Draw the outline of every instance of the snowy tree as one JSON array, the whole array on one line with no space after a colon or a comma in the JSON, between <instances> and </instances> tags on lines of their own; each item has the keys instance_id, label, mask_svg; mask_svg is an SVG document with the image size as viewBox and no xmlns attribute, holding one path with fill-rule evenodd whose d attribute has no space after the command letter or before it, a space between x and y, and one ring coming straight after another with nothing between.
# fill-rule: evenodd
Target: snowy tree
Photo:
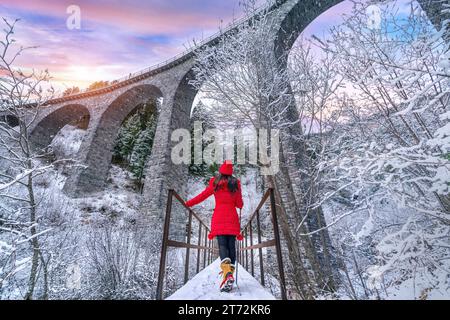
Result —
<instances>
[{"instance_id":1,"label":"snowy tree","mask_svg":"<svg viewBox=\"0 0 450 320\"><path fill-rule=\"evenodd\" d=\"M125 168L131 173L137 184L140 191L142 191L145 165L148 157L151 153L157 121L157 114L159 106L159 101L151 100L137 108L136 112L132 113L123 123L120 128L115 143L113 155L113 161L119 164Z\"/></svg>"},{"instance_id":2,"label":"snowy tree","mask_svg":"<svg viewBox=\"0 0 450 320\"><path fill-rule=\"evenodd\" d=\"M377 260L368 260L358 272L367 282L366 296L370 290L379 297L382 290L388 295L388 288L400 280L421 279L426 290L448 286L448 280L444 274L448 274L448 249L441 243L449 239L449 180L450 164L448 160L449 125L448 121L449 93L448 43L444 41L442 32L437 32L417 5L411 4L410 14L405 17L395 15L397 3L391 2L381 7L383 20L377 29L367 24L366 4L356 3L352 13L342 25L332 30L330 39L317 43L326 52L333 55L336 69L346 87L346 104L342 110L344 119L331 133L335 141L334 145L320 161L317 168L324 173L317 205L333 206L333 218L328 225L349 236L341 238L341 243L359 252L355 260L346 252L350 260L364 261L366 257L363 248L376 247L376 251L371 253ZM360 231L346 226L345 218L356 215L363 217L358 224ZM427 282L423 278L434 279Z\"/></svg>"},{"instance_id":3,"label":"snowy tree","mask_svg":"<svg viewBox=\"0 0 450 320\"><path fill-rule=\"evenodd\" d=\"M138 139L142 129L141 130L140 116L137 112L124 121L123 125L120 127L117 139L115 144L114 151L114 156L117 160L122 161L129 164L131 155L135 145Z\"/></svg>"},{"instance_id":4,"label":"snowy tree","mask_svg":"<svg viewBox=\"0 0 450 320\"><path fill-rule=\"evenodd\" d=\"M42 237L52 230L41 224L38 208L42 199L36 191L36 179L52 169L56 163L67 161L62 159L50 164L41 162L47 155L46 148L41 150L31 143L30 131L36 120L42 106L53 94L53 90L49 84L49 76L48 72L25 71L15 66L16 58L30 48L17 47L16 41L13 37L17 20L13 22L3 19L4 27L4 38L1 42L0 61L0 99L1 103L0 110L17 119L18 125L12 128L4 121L0 121L0 157L2 168L0 176L0 293L8 294L15 289L23 293L24 299L33 299L40 269L43 265Z\"/></svg>"},{"instance_id":5,"label":"snowy tree","mask_svg":"<svg viewBox=\"0 0 450 320\"><path fill-rule=\"evenodd\" d=\"M284 66L288 56L276 57L268 44L276 44L274 29L277 24L277 17L266 12L257 12L254 1L247 1L245 5L247 16L257 16L246 24L240 25L234 33L224 35L219 45L197 49L197 63L194 69L196 77L192 82L211 103L215 116L215 125L222 127L246 127L254 129L268 128L281 130L282 150L280 154L281 172L267 177L267 183L275 188L282 230L289 252L288 258L292 276L290 280L294 291L304 298L313 298L321 289L334 290L333 277L330 264L328 235L325 229L317 235L300 237L295 226L308 219L308 225L302 224L303 234L309 228L314 230L314 222L323 225L324 221L322 211L316 207L309 213L305 209L315 188L310 188L315 182L303 171L298 170L311 161L311 156L303 151L308 149L301 126L301 119L295 104L295 97L291 87L292 73ZM261 169L268 163L268 159L260 159ZM323 104L328 97L324 96ZM325 91L326 96L332 94Z\"/></svg>"},{"instance_id":6,"label":"snowy tree","mask_svg":"<svg viewBox=\"0 0 450 320\"><path fill-rule=\"evenodd\" d=\"M134 176L138 181L139 184L142 188L142 180L144 177L144 172L146 161L152 149L154 137L156 129L156 118L154 114L152 114L147 121L145 125L145 129L140 132L134 144L130 158L130 169Z\"/></svg>"}]
</instances>

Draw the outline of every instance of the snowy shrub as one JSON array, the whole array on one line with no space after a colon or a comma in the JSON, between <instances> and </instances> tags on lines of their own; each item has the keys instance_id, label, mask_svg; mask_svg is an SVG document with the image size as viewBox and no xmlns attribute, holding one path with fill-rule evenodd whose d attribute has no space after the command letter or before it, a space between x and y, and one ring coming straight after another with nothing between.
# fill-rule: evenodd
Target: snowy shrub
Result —
<instances>
[{"instance_id":1,"label":"snowy shrub","mask_svg":"<svg viewBox=\"0 0 450 320\"><path fill-rule=\"evenodd\" d=\"M110 222L105 225L95 227L89 231L89 235L87 241L87 248L89 253L88 262L91 269L89 277L89 289L94 293L93 297L103 299L144 299L152 298L154 294L155 284L155 272L151 263L145 255L146 250L142 250L143 239L138 230L123 226L114 225Z\"/></svg>"}]
</instances>

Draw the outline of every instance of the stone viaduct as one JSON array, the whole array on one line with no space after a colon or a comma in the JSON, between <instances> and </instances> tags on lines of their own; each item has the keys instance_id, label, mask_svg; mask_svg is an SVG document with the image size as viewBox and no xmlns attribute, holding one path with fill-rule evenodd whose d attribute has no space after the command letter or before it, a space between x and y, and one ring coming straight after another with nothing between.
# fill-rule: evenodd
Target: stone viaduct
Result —
<instances>
[{"instance_id":1,"label":"stone viaduct","mask_svg":"<svg viewBox=\"0 0 450 320\"><path fill-rule=\"evenodd\" d=\"M161 216L165 203L168 188L174 188L183 195L184 182L187 175L187 166L175 165L171 162L171 132L177 128L190 128L190 113L197 90L190 85L189 81L193 76L192 68L195 62L195 52L190 51L155 67L140 72L104 88L54 99L41 108L38 117L30 131L32 140L39 146L47 146L62 127L77 119L87 119L86 132L76 159L86 167L72 170L64 188L65 192L73 198L102 191L105 186L111 163L113 145L122 122L136 107L152 98L162 98L163 102L159 113L153 149L146 166L146 177L143 195L143 205L146 211L155 216ZM275 55L288 51L304 28L321 14L343 0L277 0L272 7L266 9L276 17L278 23L275 29L277 43L268 44L268 50L273 50ZM221 35L202 43L202 45L214 45L220 41ZM233 32L233 27L224 32Z\"/></svg>"}]
</instances>

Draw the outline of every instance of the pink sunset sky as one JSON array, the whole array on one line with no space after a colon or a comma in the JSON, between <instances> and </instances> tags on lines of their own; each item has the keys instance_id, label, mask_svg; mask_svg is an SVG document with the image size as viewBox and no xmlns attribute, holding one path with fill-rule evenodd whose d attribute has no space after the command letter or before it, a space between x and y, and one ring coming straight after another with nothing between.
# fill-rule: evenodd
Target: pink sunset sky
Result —
<instances>
[{"instance_id":1,"label":"pink sunset sky","mask_svg":"<svg viewBox=\"0 0 450 320\"><path fill-rule=\"evenodd\" d=\"M22 68L48 69L53 77L53 83L60 89L73 86L84 88L94 81L105 80L113 80L145 68L169 58L185 50L187 44L194 39L200 40L218 31L219 27L242 15L242 9L239 4L239 0L151 0L144 1L132 0L125 1L113 0L69 0L0 0L0 15L10 21L19 18L15 34L16 42L23 46L38 46L38 48L28 51L18 59L17 65ZM350 10L352 4L346 1L326 12L310 25L304 33L322 35L331 26L341 21L341 14ZM70 5L77 5L81 10L81 28L73 30L67 29L66 22L69 15L66 11Z\"/></svg>"}]
</instances>

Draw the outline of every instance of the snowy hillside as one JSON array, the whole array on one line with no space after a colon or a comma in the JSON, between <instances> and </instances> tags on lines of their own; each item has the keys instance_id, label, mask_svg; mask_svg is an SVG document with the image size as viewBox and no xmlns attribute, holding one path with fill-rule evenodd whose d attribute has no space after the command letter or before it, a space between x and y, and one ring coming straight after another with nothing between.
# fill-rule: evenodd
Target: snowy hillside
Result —
<instances>
[{"instance_id":1,"label":"snowy hillside","mask_svg":"<svg viewBox=\"0 0 450 320\"><path fill-rule=\"evenodd\" d=\"M42 245L51 256L49 261L55 264L49 272L52 276L49 286L49 297L57 299L76 298L123 298L150 299L154 297L157 269L159 265L160 242L161 234L150 230L139 206L141 196L130 173L118 166L112 165L106 190L87 197L79 198L69 198L62 191L66 178L63 168L59 167L36 179L36 193L43 199L39 206L42 218L52 229L52 234L44 238ZM56 159L75 158L85 131L69 125L63 128L53 139L52 149ZM249 209L255 207L259 198L255 178L255 172L250 170L245 176L241 177L245 207L243 218L244 222ZM180 285L180 278L174 275L181 274L185 250L173 250L169 257L168 264L169 290L173 291L172 285L176 287ZM205 221L209 224L214 204L213 196L195 210L203 215ZM68 272L74 267L80 270L79 289L73 290L67 287ZM192 178L189 185L193 197L204 189L204 184L198 179ZM20 298L20 292L16 290L4 290L2 297L6 299ZM110 265L107 259L118 259L119 265ZM114 272L118 272L116 280L107 280ZM253 288L258 282L249 281L249 288ZM132 273L129 269L131 263L136 263ZM213 266L209 270L214 270L209 276L217 276ZM194 234L191 242L197 241ZM272 296L265 292L267 299ZM155 238L148 238L149 234ZM4 287L8 288L8 282Z\"/></svg>"},{"instance_id":2,"label":"snowy hillside","mask_svg":"<svg viewBox=\"0 0 450 320\"><path fill-rule=\"evenodd\" d=\"M140 196L129 173L117 166L112 166L107 189L103 192L80 199L71 199L63 194L62 189L66 178L60 170L54 170L36 180L37 193L44 199L40 206L43 219L50 222L54 232L43 241L43 245L52 256L56 265L50 270L52 277L50 298L153 298L155 278L148 278L149 274L156 275L159 258L159 247L156 239L150 240L142 236L149 232L148 228L140 229L135 225L142 217L139 206ZM241 267L239 269L239 289L229 295L218 292L218 262L217 260L167 299L274 299L273 295L264 288ZM395 205L383 200L377 205L369 216L360 215L355 218L342 220L340 224L329 229L333 239L347 239L358 244L365 252L358 255L358 267L377 265L367 248L367 238L377 237L376 226L371 217L378 216L399 221L412 214L406 209L398 210ZM366 290L378 290L379 298L396 299L444 299L450 297L450 291L446 283L446 274L440 272L440 279L432 280L418 268L416 277L403 280L401 273L391 273L384 279L394 284L383 288L383 280L378 279L374 286ZM84 131L67 125L55 138L52 145L55 155L66 158L73 157L78 149ZM248 169L245 175L241 177L244 202L243 223L258 204L262 195L256 170ZM171 293L181 284L181 277L185 250L173 250L169 257L168 277ZM113 270L101 260L112 258L120 260L122 280L115 286L105 285L103 278L108 276ZM66 283L67 271L71 265L81 269L80 282L80 290L69 290ZM214 205L214 197L193 208L202 215L205 222L209 225ZM191 178L188 185L189 197L193 197L202 191L205 186L202 179ZM339 204L332 207L324 206L326 218L332 221L339 210ZM16 290L2 292L4 298L20 298L20 292ZM144 250L131 243L132 238L143 244L154 241L155 246L150 245ZM133 274L125 269L130 267L128 261L137 261ZM345 290L341 289L338 293L343 300L350 298ZM349 263L346 267L350 270L357 268L355 263ZM276 291L276 279L269 278ZM361 279L352 276L352 280L357 284ZM104 252L98 245L106 246ZM192 243L196 241L195 233L192 238ZM363 288L355 285L357 291ZM126 287L127 295L122 295Z\"/></svg>"},{"instance_id":3,"label":"snowy hillside","mask_svg":"<svg viewBox=\"0 0 450 320\"><path fill-rule=\"evenodd\" d=\"M81 145L81 143L85 133L85 130L80 129L74 126L67 125L62 128L54 138L51 145L56 157L61 159L67 158L71 158L75 157Z\"/></svg>"}]
</instances>

